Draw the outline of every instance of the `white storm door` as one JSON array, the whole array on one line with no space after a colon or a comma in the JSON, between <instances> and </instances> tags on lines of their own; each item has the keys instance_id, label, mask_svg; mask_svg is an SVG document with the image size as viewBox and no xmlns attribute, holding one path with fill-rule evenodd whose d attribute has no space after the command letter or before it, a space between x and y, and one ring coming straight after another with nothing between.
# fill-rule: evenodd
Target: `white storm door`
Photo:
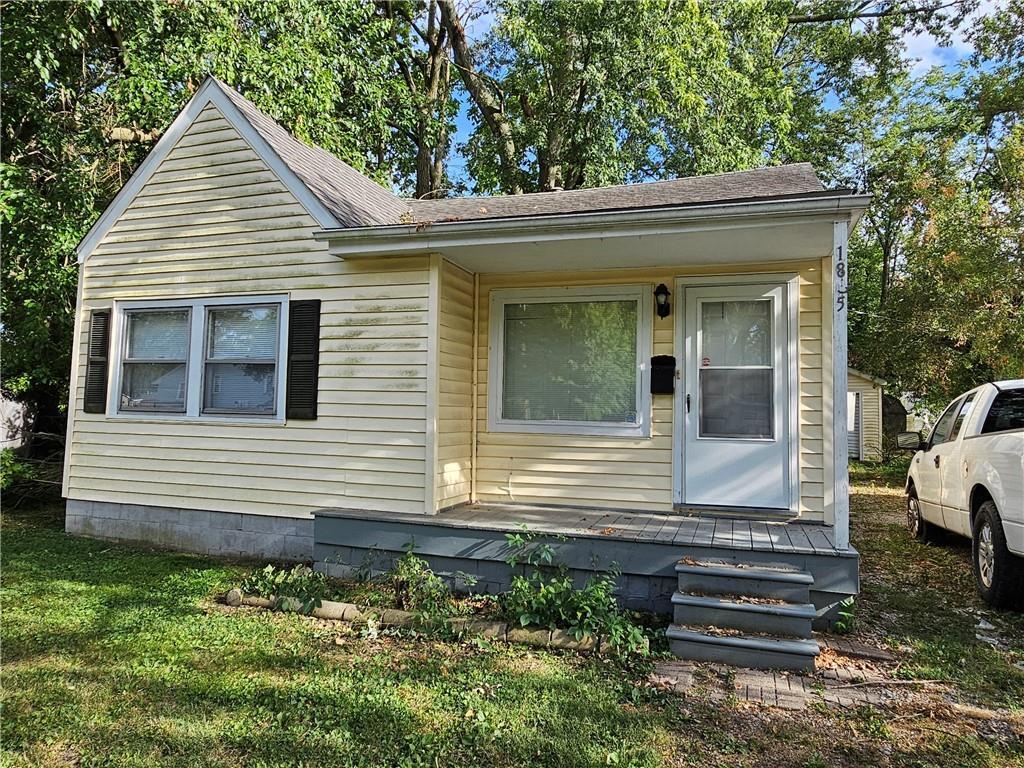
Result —
<instances>
[{"instance_id":1,"label":"white storm door","mask_svg":"<svg viewBox=\"0 0 1024 768\"><path fill-rule=\"evenodd\" d=\"M789 409L789 373L790 359L786 286L775 284L687 288L685 293L683 418L684 422L683 457L684 503L698 505L790 509L793 502L790 472L792 442Z\"/></svg>"}]
</instances>

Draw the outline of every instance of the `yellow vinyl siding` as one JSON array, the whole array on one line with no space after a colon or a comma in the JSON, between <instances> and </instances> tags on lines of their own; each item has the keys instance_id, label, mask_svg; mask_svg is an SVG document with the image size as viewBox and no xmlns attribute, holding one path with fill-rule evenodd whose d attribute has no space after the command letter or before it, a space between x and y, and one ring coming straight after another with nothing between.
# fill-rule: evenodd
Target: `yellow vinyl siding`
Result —
<instances>
[{"instance_id":1,"label":"yellow vinyl siding","mask_svg":"<svg viewBox=\"0 0 1024 768\"><path fill-rule=\"evenodd\" d=\"M474 313L473 304L473 279L471 274L443 259L440 263L439 372L437 414L437 507L441 509L470 501L472 464L471 444L472 376L472 352Z\"/></svg>"},{"instance_id":2,"label":"yellow vinyl siding","mask_svg":"<svg viewBox=\"0 0 1024 768\"><path fill-rule=\"evenodd\" d=\"M676 276L753 273L758 272L796 272L799 276L799 456L801 517L810 520L822 520L823 510L822 338L821 264L801 262L727 267L687 267L656 269L595 271L588 273L541 273L480 276L478 345L477 440L476 470L478 499L483 502L561 503L609 508L642 508L648 510L670 511L673 507L673 396L652 395L652 433L650 438L487 432L487 388L490 291L497 289L556 286L650 284L673 285ZM674 331L679 297L673 297L673 314L667 318L653 318L653 355L674 355Z\"/></svg>"},{"instance_id":3,"label":"yellow vinyl siding","mask_svg":"<svg viewBox=\"0 0 1024 768\"><path fill-rule=\"evenodd\" d=\"M233 295L289 293L291 299L318 298L322 300L318 419L278 424L96 415L82 413L88 323L79 323L78 369L66 496L77 499L305 517L321 506L421 513L425 511L429 257L344 262L328 253L327 246L311 237L320 226L212 105L189 128L86 262L82 272L82 311L110 307L115 300L164 299Z\"/></svg>"},{"instance_id":4,"label":"yellow vinyl siding","mask_svg":"<svg viewBox=\"0 0 1024 768\"><path fill-rule=\"evenodd\" d=\"M872 380L850 369L848 373L848 391L860 393L861 409L861 459L867 461L879 461L882 456L882 387Z\"/></svg>"}]
</instances>

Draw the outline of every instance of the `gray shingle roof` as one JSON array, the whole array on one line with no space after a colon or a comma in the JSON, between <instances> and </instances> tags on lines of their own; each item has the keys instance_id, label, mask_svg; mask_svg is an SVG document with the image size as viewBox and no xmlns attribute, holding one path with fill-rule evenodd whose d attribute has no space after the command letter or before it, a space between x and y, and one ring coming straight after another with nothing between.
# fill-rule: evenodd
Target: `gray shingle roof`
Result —
<instances>
[{"instance_id":1,"label":"gray shingle roof","mask_svg":"<svg viewBox=\"0 0 1024 768\"><path fill-rule=\"evenodd\" d=\"M495 197L457 198L438 200L410 200L413 219L417 221L440 221L535 216L690 205L805 194L824 190L809 162L790 165L629 185Z\"/></svg>"},{"instance_id":2,"label":"gray shingle roof","mask_svg":"<svg viewBox=\"0 0 1024 768\"><path fill-rule=\"evenodd\" d=\"M276 153L345 228L398 223L408 210L408 204L349 165L322 149L304 143L296 138L233 89L218 80L217 84Z\"/></svg>"},{"instance_id":3,"label":"gray shingle roof","mask_svg":"<svg viewBox=\"0 0 1024 768\"><path fill-rule=\"evenodd\" d=\"M400 198L326 151L303 143L227 85L215 79L217 84L276 153L344 227L378 226L403 223L493 219L652 208L744 201L819 193L823 188L810 163L804 163L655 182L607 187L520 195L422 200Z\"/></svg>"}]
</instances>

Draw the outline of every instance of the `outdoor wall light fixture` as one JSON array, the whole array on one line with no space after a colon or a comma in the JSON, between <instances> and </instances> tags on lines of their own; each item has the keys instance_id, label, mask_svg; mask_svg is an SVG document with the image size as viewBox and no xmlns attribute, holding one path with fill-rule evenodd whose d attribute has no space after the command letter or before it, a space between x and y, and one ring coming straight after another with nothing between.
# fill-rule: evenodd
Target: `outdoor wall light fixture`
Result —
<instances>
[{"instance_id":1,"label":"outdoor wall light fixture","mask_svg":"<svg viewBox=\"0 0 1024 768\"><path fill-rule=\"evenodd\" d=\"M654 291L656 305L656 309L658 317L663 318L669 316L671 309L671 305L669 301L670 292L666 285L663 283L658 285Z\"/></svg>"}]
</instances>

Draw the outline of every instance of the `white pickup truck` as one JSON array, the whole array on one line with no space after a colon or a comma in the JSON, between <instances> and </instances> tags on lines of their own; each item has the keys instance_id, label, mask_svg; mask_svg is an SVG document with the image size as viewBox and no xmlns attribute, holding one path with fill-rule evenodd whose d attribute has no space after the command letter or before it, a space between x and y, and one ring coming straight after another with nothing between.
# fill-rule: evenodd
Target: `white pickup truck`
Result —
<instances>
[{"instance_id":1,"label":"white pickup truck","mask_svg":"<svg viewBox=\"0 0 1024 768\"><path fill-rule=\"evenodd\" d=\"M973 568L979 592L985 601L997 607L1024 606L1024 379L985 384L956 398L939 417L926 440L919 431L898 434L898 447L915 451L906 482L908 527L912 535L920 539L931 539L937 527L971 538Z\"/></svg>"}]
</instances>

